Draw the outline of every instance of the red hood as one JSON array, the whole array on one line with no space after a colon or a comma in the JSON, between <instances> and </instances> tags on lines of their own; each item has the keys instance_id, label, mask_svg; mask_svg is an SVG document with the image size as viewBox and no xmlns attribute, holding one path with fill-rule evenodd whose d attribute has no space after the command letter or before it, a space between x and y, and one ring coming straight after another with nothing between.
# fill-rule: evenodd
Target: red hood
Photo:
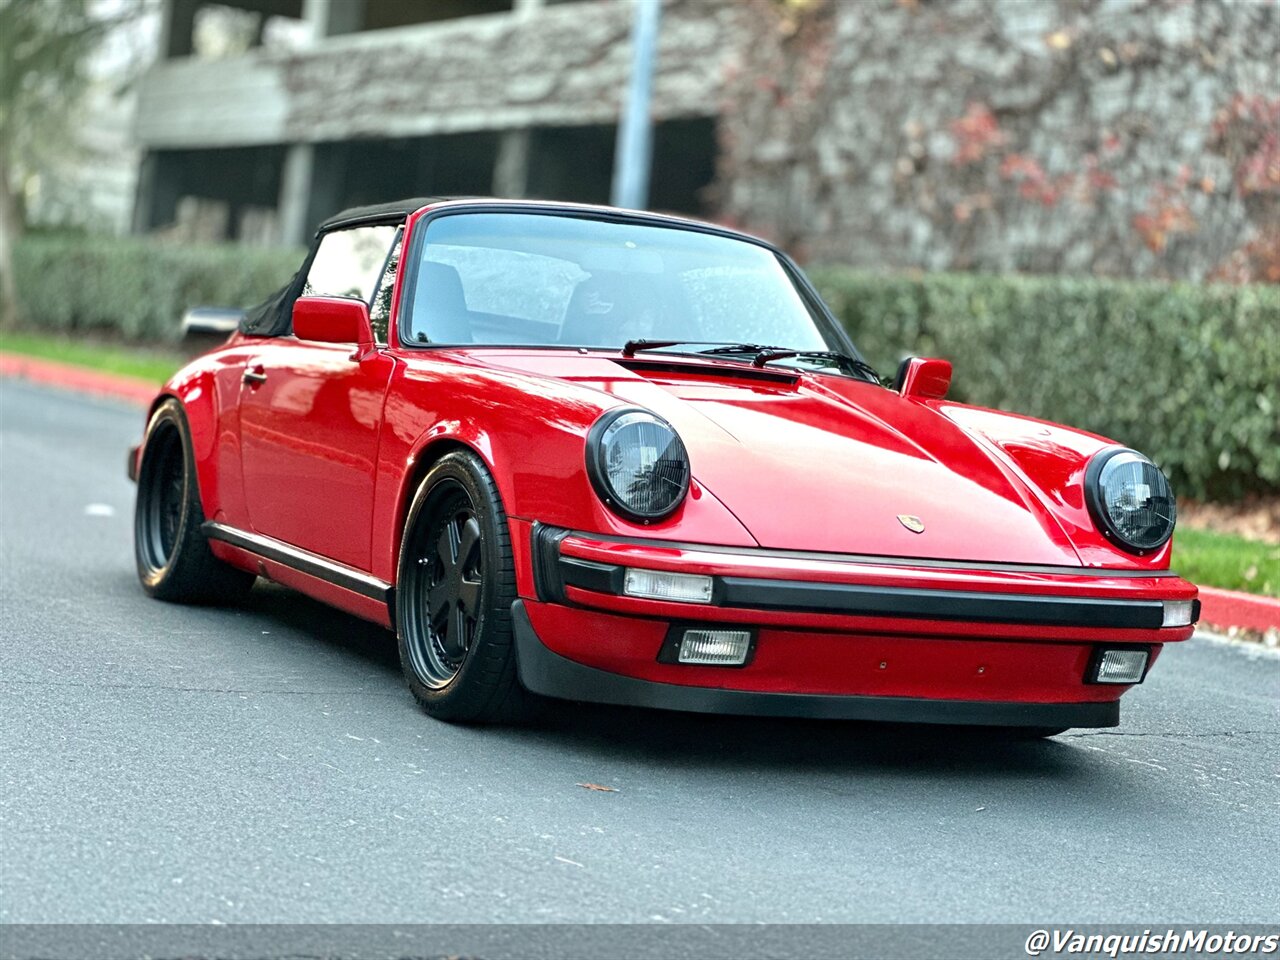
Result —
<instances>
[{"instance_id":1,"label":"red hood","mask_svg":"<svg viewBox=\"0 0 1280 960\"><path fill-rule=\"evenodd\" d=\"M732 511L762 547L940 559L1079 566L1080 558L1055 518L1014 472L958 424L931 407L876 386L840 377L801 377L794 383L770 383L742 379L726 364L708 364L700 369L725 375L710 377L697 372L647 371L597 356L576 356L557 353L503 353L486 356L487 363L574 381L659 413L675 426L688 448L694 477ZM919 518L924 532L911 532L898 516Z\"/></svg>"}]
</instances>

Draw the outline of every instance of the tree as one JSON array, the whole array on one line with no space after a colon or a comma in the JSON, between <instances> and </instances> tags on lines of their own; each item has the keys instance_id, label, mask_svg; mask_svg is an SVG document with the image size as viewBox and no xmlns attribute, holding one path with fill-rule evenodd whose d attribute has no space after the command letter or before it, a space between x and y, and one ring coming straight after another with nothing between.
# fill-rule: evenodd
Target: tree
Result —
<instances>
[{"instance_id":1,"label":"tree","mask_svg":"<svg viewBox=\"0 0 1280 960\"><path fill-rule=\"evenodd\" d=\"M13 248L26 229L26 214L20 182L39 170L51 155L73 143L75 114L89 82L85 62L105 33L134 15L137 4L125 3L123 12L99 17L92 0L0 0L0 323L11 323L20 311L13 267Z\"/></svg>"}]
</instances>

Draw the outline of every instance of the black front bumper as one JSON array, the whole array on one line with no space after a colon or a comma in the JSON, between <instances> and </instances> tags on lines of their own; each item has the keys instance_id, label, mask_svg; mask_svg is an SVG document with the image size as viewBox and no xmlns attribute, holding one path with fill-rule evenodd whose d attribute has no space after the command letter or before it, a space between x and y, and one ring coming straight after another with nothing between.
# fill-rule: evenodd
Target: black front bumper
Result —
<instances>
[{"instance_id":1,"label":"black front bumper","mask_svg":"<svg viewBox=\"0 0 1280 960\"><path fill-rule=\"evenodd\" d=\"M1036 703L936 700L916 698L772 693L689 686L642 680L592 668L563 657L546 648L534 630L522 601L517 600L511 609L520 681L531 692L554 698L690 712L891 722L1024 727L1113 727L1119 724L1119 702Z\"/></svg>"}]
</instances>

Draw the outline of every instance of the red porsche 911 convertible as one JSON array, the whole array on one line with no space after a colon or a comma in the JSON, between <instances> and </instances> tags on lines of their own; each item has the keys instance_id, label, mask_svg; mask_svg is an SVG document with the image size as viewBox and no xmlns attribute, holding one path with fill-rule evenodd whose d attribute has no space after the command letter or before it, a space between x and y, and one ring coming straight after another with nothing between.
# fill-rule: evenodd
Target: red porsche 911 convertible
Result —
<instances>
[{"instance_id":1,"label":"red porsche 911 convertible","mask_svg":"<svg viewBox=\"0 0 1280 960\"><path fill-rule=\"evenodd\" d=\"M462 723L519 719L541 696L692 711L998 726L1033 735L1118 724L1120 695L1143 679L1165 643L1188 639L1198 616L1197 588L1168 570L1176 502L1165 476L1142 454L1070 428L946 401L951 369L946 361L910 357L886 383L866 363L795 264L763 240L680 218L561 203L420 199L347 211L324 223L293 282L242 318L225 342L179 371L157 396L128 470L137 483L136 560L144 590L159 600L225 602L244 594L259 575L396 630L405 678L431 716Z\"/></svg>"}]
</instances>

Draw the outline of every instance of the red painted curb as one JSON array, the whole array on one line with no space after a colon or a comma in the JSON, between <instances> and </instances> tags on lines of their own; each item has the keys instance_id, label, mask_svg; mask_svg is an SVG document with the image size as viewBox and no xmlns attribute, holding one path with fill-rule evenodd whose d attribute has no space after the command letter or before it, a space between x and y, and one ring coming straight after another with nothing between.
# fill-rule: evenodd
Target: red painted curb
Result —
<instances>
[{"instance_id":1,"label":"red painted curb","mask_svg":"<svg viewBox=\"0 0 1280 960\"><path fill-rule=\"evenodd\" d=\"M0 377L11 377L70 390L111 397L140 405L148 405L158 393L159 387L151 382L137 378L91 370L73 365L0 351Z\"/></svg>"},{"instance_id":2,"label":"red painted curb","mask_svg":"<svg viewBox=\"0 0 1280 960\"><path fill-rule=\"evenodd\" d=\"M1240 592L1200 586L1198 595L1201 602L1201 622L1219 627L1236 627L1265 632L1270 629L1280 629L1280 599L1259 596Z\"/></svg>"}]
</instances>

